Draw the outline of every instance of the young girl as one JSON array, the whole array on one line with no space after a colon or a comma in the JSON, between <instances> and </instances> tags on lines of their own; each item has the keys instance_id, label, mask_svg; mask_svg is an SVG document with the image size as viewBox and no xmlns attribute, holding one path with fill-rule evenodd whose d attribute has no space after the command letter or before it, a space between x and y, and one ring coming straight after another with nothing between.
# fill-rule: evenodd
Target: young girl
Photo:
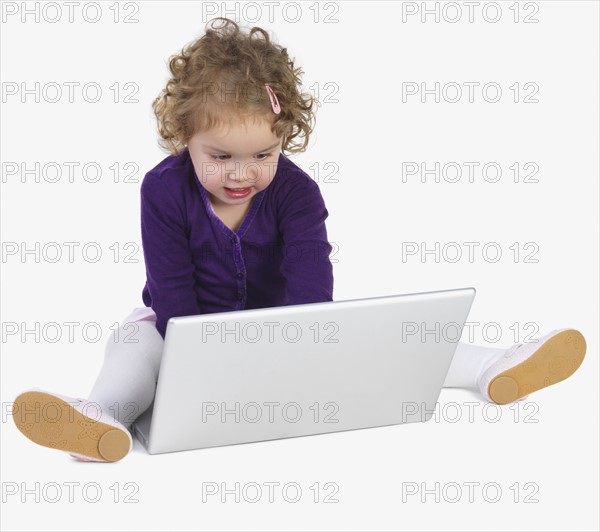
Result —
<instances>
[{"instance_id":1,"label":"young girl","mask_svg":"<svg viewBox=\"0 0 600 532\"><path fill-rule=\"evenodd\" d=\"M313 126L313 97L299 92L301 68L296 68L285 49L271 41L267 32L255 26L247 35L233 21L219 16L208 23L206 34L170 59L171 80L153 105L163 145L172 153L146 174L141 186L141 232L147 280L142 293L143 305L125 318L107 344L102 368L87 399L68 397L35 388L21 393L14 401L13 418L20 431L35 443L65 452L82 461L119 461L131 451L131 423L151 405L155 393L167 323L171 317L298 304L333 301L333 273L325 223L328 213L317 183L282 153L304 152ZM568 378L580 365L585 353L585 341L578 331L567 329L551 332L536 343L518 344L507 350L459 344L444 386L477 387L487 399L502 404L522 399L534 391Z\"/></svg>"}]
</instances>

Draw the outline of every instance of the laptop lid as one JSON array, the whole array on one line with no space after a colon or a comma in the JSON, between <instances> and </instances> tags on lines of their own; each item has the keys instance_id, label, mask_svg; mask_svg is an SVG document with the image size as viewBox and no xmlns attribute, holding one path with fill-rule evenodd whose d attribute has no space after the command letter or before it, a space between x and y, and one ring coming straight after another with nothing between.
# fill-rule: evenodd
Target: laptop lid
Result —
<instances>
[{"instance_id":1,"label":"laptop lid","mask_svg":"<svg viewBox=\"0 0 600 532\"><path fill-rule=\"evenodd\" d=\"M154 404L134 423L135 432L151 454L294 437L429 420L433 412L475 295L474 287L448 290L256 309L171 318L168 324Z\"/></svg>"}]
</instances>

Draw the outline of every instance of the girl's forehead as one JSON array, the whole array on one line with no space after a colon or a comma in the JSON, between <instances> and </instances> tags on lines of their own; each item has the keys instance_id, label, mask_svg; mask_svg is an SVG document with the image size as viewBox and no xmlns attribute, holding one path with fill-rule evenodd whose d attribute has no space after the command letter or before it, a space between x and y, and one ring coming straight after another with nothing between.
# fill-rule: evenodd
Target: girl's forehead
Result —
<instances>
[{"instance_id":1,"label":"girl's forehead","mask_svg":"<svg viewBox=\"0 0 600 532\"><path fill-rule=\"evenodd\" d=\"M254 122L235 122L224 124L208 129L198 131L194 136L203 143L217 143L224 144L235 140L236 144L243 140L251 144L253 140L260 144L266 142L272 143L278 139L271 130L271 124L266 121L256 121Z\"/></svg>"},{"instance_id":2,"label":"girl's forehead","mask_svg":"<svg viewBox=\"0 0 600 532\"><path fill-rule=\"evenodd\" d=\"M225 138L232 135L257 134L255 133L269 134L271 130L271 124L264 120L260 120L256 119L252 120L243 120L232 120L228 122L224 122L210 129L204 131L205 136L209 136L213 138Z\"/></svg>"}]
</instances>

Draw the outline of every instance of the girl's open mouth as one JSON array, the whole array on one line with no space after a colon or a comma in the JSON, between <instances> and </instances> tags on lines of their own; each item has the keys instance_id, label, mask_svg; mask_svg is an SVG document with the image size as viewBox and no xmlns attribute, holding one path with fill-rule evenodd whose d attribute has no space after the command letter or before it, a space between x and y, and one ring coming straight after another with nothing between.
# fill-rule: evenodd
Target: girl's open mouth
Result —
<instances>
[{"instance_id":1,"label":"girl's open mouth","mask_svg":"<svg viewBox=\"0 0 600 532\"><path fill-rule=\"evenodd\" d=\"M236 189L224 187L226 192L229 197L236 199L245 197L250 194L251 190L251 187L241 188L234 188Z\"/></svg>"}]
</instances>

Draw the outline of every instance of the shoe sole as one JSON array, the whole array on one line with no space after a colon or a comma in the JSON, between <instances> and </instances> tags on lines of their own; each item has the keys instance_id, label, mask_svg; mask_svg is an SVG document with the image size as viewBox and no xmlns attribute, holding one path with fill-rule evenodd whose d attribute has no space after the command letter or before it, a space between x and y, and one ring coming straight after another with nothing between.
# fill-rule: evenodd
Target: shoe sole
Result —
<instances>
[{"instance_id":1,"label":"shoe sole","mask_svg":"<svg viewBox=\"0 0 600 532\"><path fill-rule=\"evenodd\" d=\"M31 391L20 394L14 401L12 416L15 423L20 432L35 443L46 447L79 454L109 462L115 462L127 455L130 449L130 441L128 437L123 431L103 422L85 416L71 405L58 397L44 392Z\"/></svg>"},{"instance_id":2,"label":"shoe sole","mask_svg":"<svg viewBox=\"0 0 600 532\"><path fill-rule=\"evenodd\" d=\"M572 329L560 332L550 338L545 342L531 355L524 361L505 371L496 376L490 383L488 387L488 394L493 401L498 404L506 404L517 400L531 393L562 381L572 375L580 366L584 358L586 350L586 343L584 337L579 331Z\"/></svg>"}]
</instances>

